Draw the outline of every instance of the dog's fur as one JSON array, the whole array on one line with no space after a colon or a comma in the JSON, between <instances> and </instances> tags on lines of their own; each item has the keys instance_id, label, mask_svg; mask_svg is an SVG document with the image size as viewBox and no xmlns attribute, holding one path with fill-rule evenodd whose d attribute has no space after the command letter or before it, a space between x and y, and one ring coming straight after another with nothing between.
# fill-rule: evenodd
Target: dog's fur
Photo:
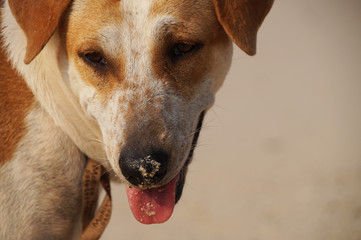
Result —
<instances>
[{"instance_id":1,"label":"dog's fur","mask_svg":"<svg viewBox=\"0 0 361 240\"><path fill-rule=\"evenodd\" d=\"M273 0L135 0L41 0L9 0L2 3L1 17L2 37L0 75L0 239L69 239L74 233L75 224L79 218L81 178L86 155L113 171L122 180L127 182L118 163L122 151L142 151L150 148L161 148L170 153L167 172L158 185L168 182L181 172L184 177L201 113L207 110L213 103L215 94L222 84L230 65L232 53L232 40L248 54L254 55L257 30L271 7ZM183 49L180 55L178 47Z\"/></svg>"}]
</instances>

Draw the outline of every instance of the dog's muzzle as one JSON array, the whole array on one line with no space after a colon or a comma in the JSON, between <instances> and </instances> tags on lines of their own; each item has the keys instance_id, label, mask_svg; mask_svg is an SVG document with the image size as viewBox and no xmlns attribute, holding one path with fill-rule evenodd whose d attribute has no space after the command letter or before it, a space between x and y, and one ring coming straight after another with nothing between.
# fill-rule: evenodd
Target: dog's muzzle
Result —
<instances>
[{"instance_id":1,"label":"dog's muzzle","mask_svg":"<svg viewBox=\"0 0 361 240\"><path fill-rule=\"evenodd\" d=\"M180 198L182 193L188 166L192 158L194 149L196 145L202 124L204 112L200 114L196 130L193 137L190 150L185 163L178 174L171 180L163 185L162 181L169 170L169 163L171 156L165 151L148 147L142 147L134 143L123 148L120 155L119 161L119 165L123 175L132 186L127 185L126 191L130 207L135 218L140 222L146 224L161 223L167 221L172 214L174 206ZM146 149L152 149L147 151Z\"/></svg>"}]
</instances>

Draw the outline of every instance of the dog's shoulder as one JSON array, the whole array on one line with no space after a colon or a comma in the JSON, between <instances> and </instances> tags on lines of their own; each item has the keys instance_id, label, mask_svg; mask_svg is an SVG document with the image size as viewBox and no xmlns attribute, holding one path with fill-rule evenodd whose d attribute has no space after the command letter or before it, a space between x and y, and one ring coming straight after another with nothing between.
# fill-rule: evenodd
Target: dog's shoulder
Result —
<instances>
[{"instance_id":1,"label":"dog's shoulder","mask_svg":"<svg viewBox=\"0 0 361 240\"><path fill-rule=\"evenodd\" d=\"M16 150L17 144L26 133L25 117L30 110L33 102L35 101L32 93L22 78L14 69L9 61L3 46L3 42L1 40L0 55L0 166L11 159L13 154Z\"/></svg>"}]
</instances>

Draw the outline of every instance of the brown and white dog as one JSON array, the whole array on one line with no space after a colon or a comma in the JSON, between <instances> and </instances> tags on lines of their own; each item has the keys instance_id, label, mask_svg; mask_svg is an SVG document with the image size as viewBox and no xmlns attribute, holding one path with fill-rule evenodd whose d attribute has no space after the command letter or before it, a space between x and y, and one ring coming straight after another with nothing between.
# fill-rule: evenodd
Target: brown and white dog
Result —
<instances>
[{"instance_id":1,"label":"brown and white dog","mask_svg":"<svg viewBox=\"0 0 361 240\"><path fill-rule=\"evenodd\" d=\"M249 55L255 54L256 38L257 31L272 5L273 0L60 0L7 0L2 2L1 17L0 115L0 239L70 239L74 235L76 223L79 218L81 202L81 178L87 156L99 162L128 185L127 192L132 210L137 220L144 223L164 222L170 217L175 203L181 195L185 176L198 136L204 114L213 104L216 92L222 84L230 65L232 54L232 40ZM137 195L147 192L142 198Z\"/></svg>"}]
</instances>

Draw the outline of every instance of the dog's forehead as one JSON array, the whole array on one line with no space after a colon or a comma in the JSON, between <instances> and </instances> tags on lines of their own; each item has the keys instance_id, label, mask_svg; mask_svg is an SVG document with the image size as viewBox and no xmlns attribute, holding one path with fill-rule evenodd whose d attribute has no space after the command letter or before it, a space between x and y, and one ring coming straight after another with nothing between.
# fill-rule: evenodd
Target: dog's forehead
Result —
<instances>
[{"instance_id":1,"label":"dog's forehead","mask_svg":"<svg viewBox=\"0 0 361 240\"><path fill-rule=\"evenodd\" d=\"M161 25L167 24L181 23L188 28L192 28L200 33L208 31L201 31L205 28L214 26L216 19L213 4L211 0L126 0L75 0L72 9L72 15L82 19L82 27L87 28L87 25L97 24L100 29L103 26L113 26L115 27L125 23L129 25L133 31L140 27L143 29L146 25L148 28L150 24L157 22L159 29ZM173 20L171 21L166 21L167 18Z\"/></svg>"},{"instance_id":2,"label":"dog's forehead","mask_svg":"<svg viewBox=\"0 0 361 240\"><path fill-rule=\"evenodd\" d=\"M128 14L133 15L139 15L150 18L156 15L168 14L179 17L184 16L188 18L195 15L200 16L208 11L213 11L213 5L212 0L119 0L119 4L121 12L126 15Z\"/></svg>"},{"instance_id":3,"label":"dog's forehead","mask_svg":"<svg viewBox=\"0 0 361 240\"><path fill-rule=\"evenodd\" d=\"M182 24L186 27L195 30L201 31L204 27L208 26L211 27L214 23L215 17L213 4L211 0L139 0L126 0L120 2L120 9L122 14L126 20L144 24L151 23L157 23L159 28L165 24ZM168 21L166 21L168 17ZM195 28L199 27L199 29Z\"/></svg>"}]
</instances>

